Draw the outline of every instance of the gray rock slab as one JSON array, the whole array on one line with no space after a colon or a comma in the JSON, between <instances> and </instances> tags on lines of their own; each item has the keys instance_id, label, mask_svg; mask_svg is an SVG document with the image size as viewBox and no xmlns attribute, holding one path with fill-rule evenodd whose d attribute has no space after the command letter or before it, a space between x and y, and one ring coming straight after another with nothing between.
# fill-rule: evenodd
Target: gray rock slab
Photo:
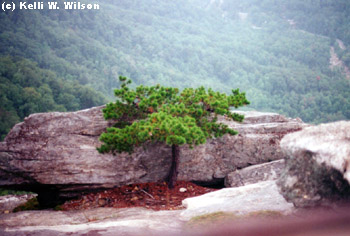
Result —
<instances>
[{"instance_id":1,"label":"gray rock slab","mask_svg":"<svg viewBox=\"0 0 350 236\"><path fill-rule=\"evenodd\" d=\"M233 172L228 174L225 179L225 187L236 187L243 186L269 180L277 180L280 176L285 166L285 162L283 158L282 160L278 160L262 164L250 166Z\"/></svg>"},{"instance_id":2,"label":"gray rock slab","mask_svg":"<svg viewBox=\"0 0 350 236\"><path fill-rule=\"evenodd\" d=\"M80 211L56 212L52 211L29 211L0 216L0 233L2 230L2 235L158 235L165 232L169 234L177 234L182 232L184 222L178 218L179 211L153 211L140 208L117 209L111 208L98 208L95 209Z\"/></svg>"},{"instance_id":3,"label":"gray rock slab","mask_svg":"<svg viewBox=\"0 0 350 236\"><path fill-rule=\"evenodd\" d=\"M181 213L181 219L188 220L193 217L216 212L231 212L238 215L245 215L253 212L266 211L275 211L284 214L290 214L294 209L293 204L287 202L279 192L277 187L275 181L266 181L241 187L223 189L196 197L184 199L182 204L187 208Z\"/></svg>"}]
</instances>

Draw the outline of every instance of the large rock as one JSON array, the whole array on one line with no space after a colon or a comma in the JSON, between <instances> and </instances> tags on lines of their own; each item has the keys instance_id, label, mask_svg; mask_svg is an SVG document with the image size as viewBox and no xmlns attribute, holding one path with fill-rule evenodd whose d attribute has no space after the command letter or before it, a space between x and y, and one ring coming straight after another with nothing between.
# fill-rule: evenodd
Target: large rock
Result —
<instances>
[{"instance_id":1,"label":"large rock","mask_svg":"<svg viewBox=\"0 0 350 236\"><path fill-rule=\"evenodd\" d=\"M350 199L350 121L343 121L334 123L324 124L317 126L305 128L304 130L285 136L280 144L286 155L286 168L278 182L281 191L286 199L292 202L298 207L330 206L337 202Z\"/></svg>"},{"instance_id":2,"label":"large rock","mask_svg":"<svg viewBox=\"0 0 350 236\"><path fill-rule=\"evenodd\" d=\"M243 169L237 170L228 174L225 179L225 187L236 187L243 186L269 180L277 180L280 176L285 166L284 159L278 160L270 162L257 165L250 166Z\"/></svg>"},{"instance_id":3,"label":"large rock","mask_svg":"<svg viewBox=\"0 0 350 236\"><path fill-rule=\"evenodd\" d=\"M105 121L101 113L102 106L75 112L62 113L58 112L35 114L31 115L12 129L0 146L0 186L15 187L22 189L29 189L39 193L39 200L46 197L71 197L81 192L95 189L110 188L132 183L157 181L165 179L170 168L171 160L171 149L165 145L151 144L137 148L133 154L122 153L117 155L107 154L99 154L95 149L100 145L99 136L112 122ZM190 149L186 147L182 148L178 176L180 180L195 181L208 183L223 179L231 171L251 165L284 158L284 156L279 147L280 140L285 134L299 130L306 125L299 120L288 119L280 115L272 113L241 112L247 117L243 123L238 123L221 119L231 127L239 131L239 135L231 136L227 135L219 139L209 140L206 144Z\"/></svg>"},{"instance_id":4,"label":"large rock","mask_svg":"<svg viewBox=\"0 0 350 236\"><path fill-rule=\"evenodd\" d=\"M202 182L209 182L217 180L223 181L227 174L233 171L249 166L282 159L285 157L280 148L280 141L284 135L293 132L300 130L308 125L303 123L300 119L290 119L275 113L247 112L235 111L238 113L245 115L244 123L240 123L219 119L219 122L225 123L240 133L235 136L226 135L218 139L208 140L206 144L197 147L193 149L182 149L179 172L179 178L186 180L192 180Z\"/></svg>"}]
</instances>

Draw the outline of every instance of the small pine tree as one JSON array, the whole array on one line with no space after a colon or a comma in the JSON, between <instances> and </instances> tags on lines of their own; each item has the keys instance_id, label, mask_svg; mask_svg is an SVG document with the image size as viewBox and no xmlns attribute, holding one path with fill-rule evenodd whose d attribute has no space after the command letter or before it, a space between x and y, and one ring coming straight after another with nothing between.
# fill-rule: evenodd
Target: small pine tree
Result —
<instances>
[{"instance_id":1,"label":"small pine tree","mask_svg":"<svg viewBox=\"0 0 350 236\"><path fill-rule=\"evenodd\" d=\"M102 153L111 152L132 152L135 146L139 146L149 141L158 141L163 142L172 147L172 165L167 179L169 188L173 188L177 178L179 154L181 145L188 144L191 148L195 145L204 144L208 138L220 137L227 133L233 135L237 134L236 130L230 129L226 124L216 123L219 114L235 121L242 121L244 117L230 111L230 107L237 107L249 104L244 93L240 93L239 90L232 90L232 95L228 96L225 93L215 92L211 89L207 90L203 87L195 89L191 88L187 88L180 92L178 88L163 87L159 85L150 87L143 86L139 86L134 90L127 87L132 81L124 77L120 76L121 88L114 91L117 98L116 102L107 104L103 111L104 119L116 119L116 124L112 127L107 128L107 132L101 134L100 139L103 143L97 150Z\"/></svg>"}]
</instances>

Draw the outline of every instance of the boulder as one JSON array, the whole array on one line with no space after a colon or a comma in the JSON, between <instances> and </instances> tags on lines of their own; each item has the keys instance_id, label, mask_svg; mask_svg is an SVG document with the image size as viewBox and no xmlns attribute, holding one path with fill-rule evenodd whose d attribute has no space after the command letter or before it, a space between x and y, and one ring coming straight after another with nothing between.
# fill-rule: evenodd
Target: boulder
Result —
<instances>
[{"instance_id":1,"label":"boulder","mask_svg":"<svg viewBox=\"0 0 350 236\"><path fill-rule=\"evenodd\" d=\"M181 159L179 169L179 179L195 181L201 183L209 183L218 180L223 183L224 179L228 173L249 166L282 159L285 157L280 148L280 141L284 135L293 132L300 130L304 127L309 126L298 119L291 119L275 113L267 113L248 111L250 112L234 111L245 116L244 122L240 123L229 121L221 117L218 121L226 124L231 128L236 130L240 133L234 136L226 135L221 138L208 140L206 144L195 147L194 149L182 148L180 152Z\"/></svg>"},{"instance_id":2,"label":"boulder","mask_svg":"<svg viewBox=\"0 0 350 236\"><path fill-rule=\"evenodd\" d=\"M262 212L274 212L277 214L285 215L293 212L294 208L293 204L287 202L279 192L275 181L264 181L258 183L240 187L232 188L226 188L199 196L185 199L182 203L186 208L181 214L182 219L187 220L197 216L218 212L229 212L239 216L240 215L247 215L255 213L258 214Z\"/></svg>"},{"instance_id":3,"label":"boulder","mask_svg":"<svg viewBox=\"0 0 350 236\"><path fill-rule=\"evenodd\" d=\"M127 184L142 182L153 182L165 179L170 168L171 160L171 149L167 145L152 143L136 148L133 154L124 153L115 155L111 154L99 154L95 148L101 145L98 137L107 127L112 125L113 121L105 121L102 114L103 106L74 112L57 112L33 114L28 117L21 123L15 125L3 142L0 143L0 185L20 189L27 189L39 193L38 199L42 202L47 198L70 198L92 190L111 188ZM298 119L290 119L274 113L240 112L246 117L243 123L228 121L221 117L220 121L239 131L239 135L233 136L227 135L218 139L208 140L206 144L190 149L185 146L181 148L178 179L206 183L212 183L218 180L222 182L227 174L239 168L284 158L284 155L279 147L279 142L285 134L302 129L306 125Z\"/></svg>"},{"instance_id":4,"label":"boulder","mask_svg":"<svg viewBox=\"0 0 350 236\"><path fill-rule=\"evenodd\" d=\"M323 124L316 126L308 127L301 131L291 134L286 135L281 142L281 147L286 154L286 167L281 176L278 182L281 192L288 201L293 202L295 206L300 207L331 206L350 199L350 121L341 121L336 123Z\"/></svg>"},{"instance_id":5,"label":"boulder","mask_svg":"<svg viewBox=\"0 0 350 236\"><path fill-rule=\"evenodd\" d=\"M225 181L225 187L236 187L243 186L256 183L263 181L273 180L277 180L280 176L285 166L284 159L279 160L261 164L257 165L250 166L230 173L226 176Z\"/></svg>"}]
</instances>

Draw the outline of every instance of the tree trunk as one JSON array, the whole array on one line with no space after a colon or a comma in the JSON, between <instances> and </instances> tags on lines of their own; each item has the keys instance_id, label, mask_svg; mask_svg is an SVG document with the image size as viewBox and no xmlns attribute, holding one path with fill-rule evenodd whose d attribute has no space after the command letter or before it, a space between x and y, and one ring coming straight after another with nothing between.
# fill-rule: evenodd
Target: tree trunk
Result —
<instances>
[{"instance_id":1,"label":"tree trunk","mask_svg":"<svg viewBox=\"0 0 350 236\"><path fill-rule=\"evenodd\" d=\"M174 145L173 143L172 148L172 162L171 167L168 178L168 187L171 189L173 189L175 185L177 178L178 170L178 166L180 151L179 145Z\"/></svg>"}]
</instances>

